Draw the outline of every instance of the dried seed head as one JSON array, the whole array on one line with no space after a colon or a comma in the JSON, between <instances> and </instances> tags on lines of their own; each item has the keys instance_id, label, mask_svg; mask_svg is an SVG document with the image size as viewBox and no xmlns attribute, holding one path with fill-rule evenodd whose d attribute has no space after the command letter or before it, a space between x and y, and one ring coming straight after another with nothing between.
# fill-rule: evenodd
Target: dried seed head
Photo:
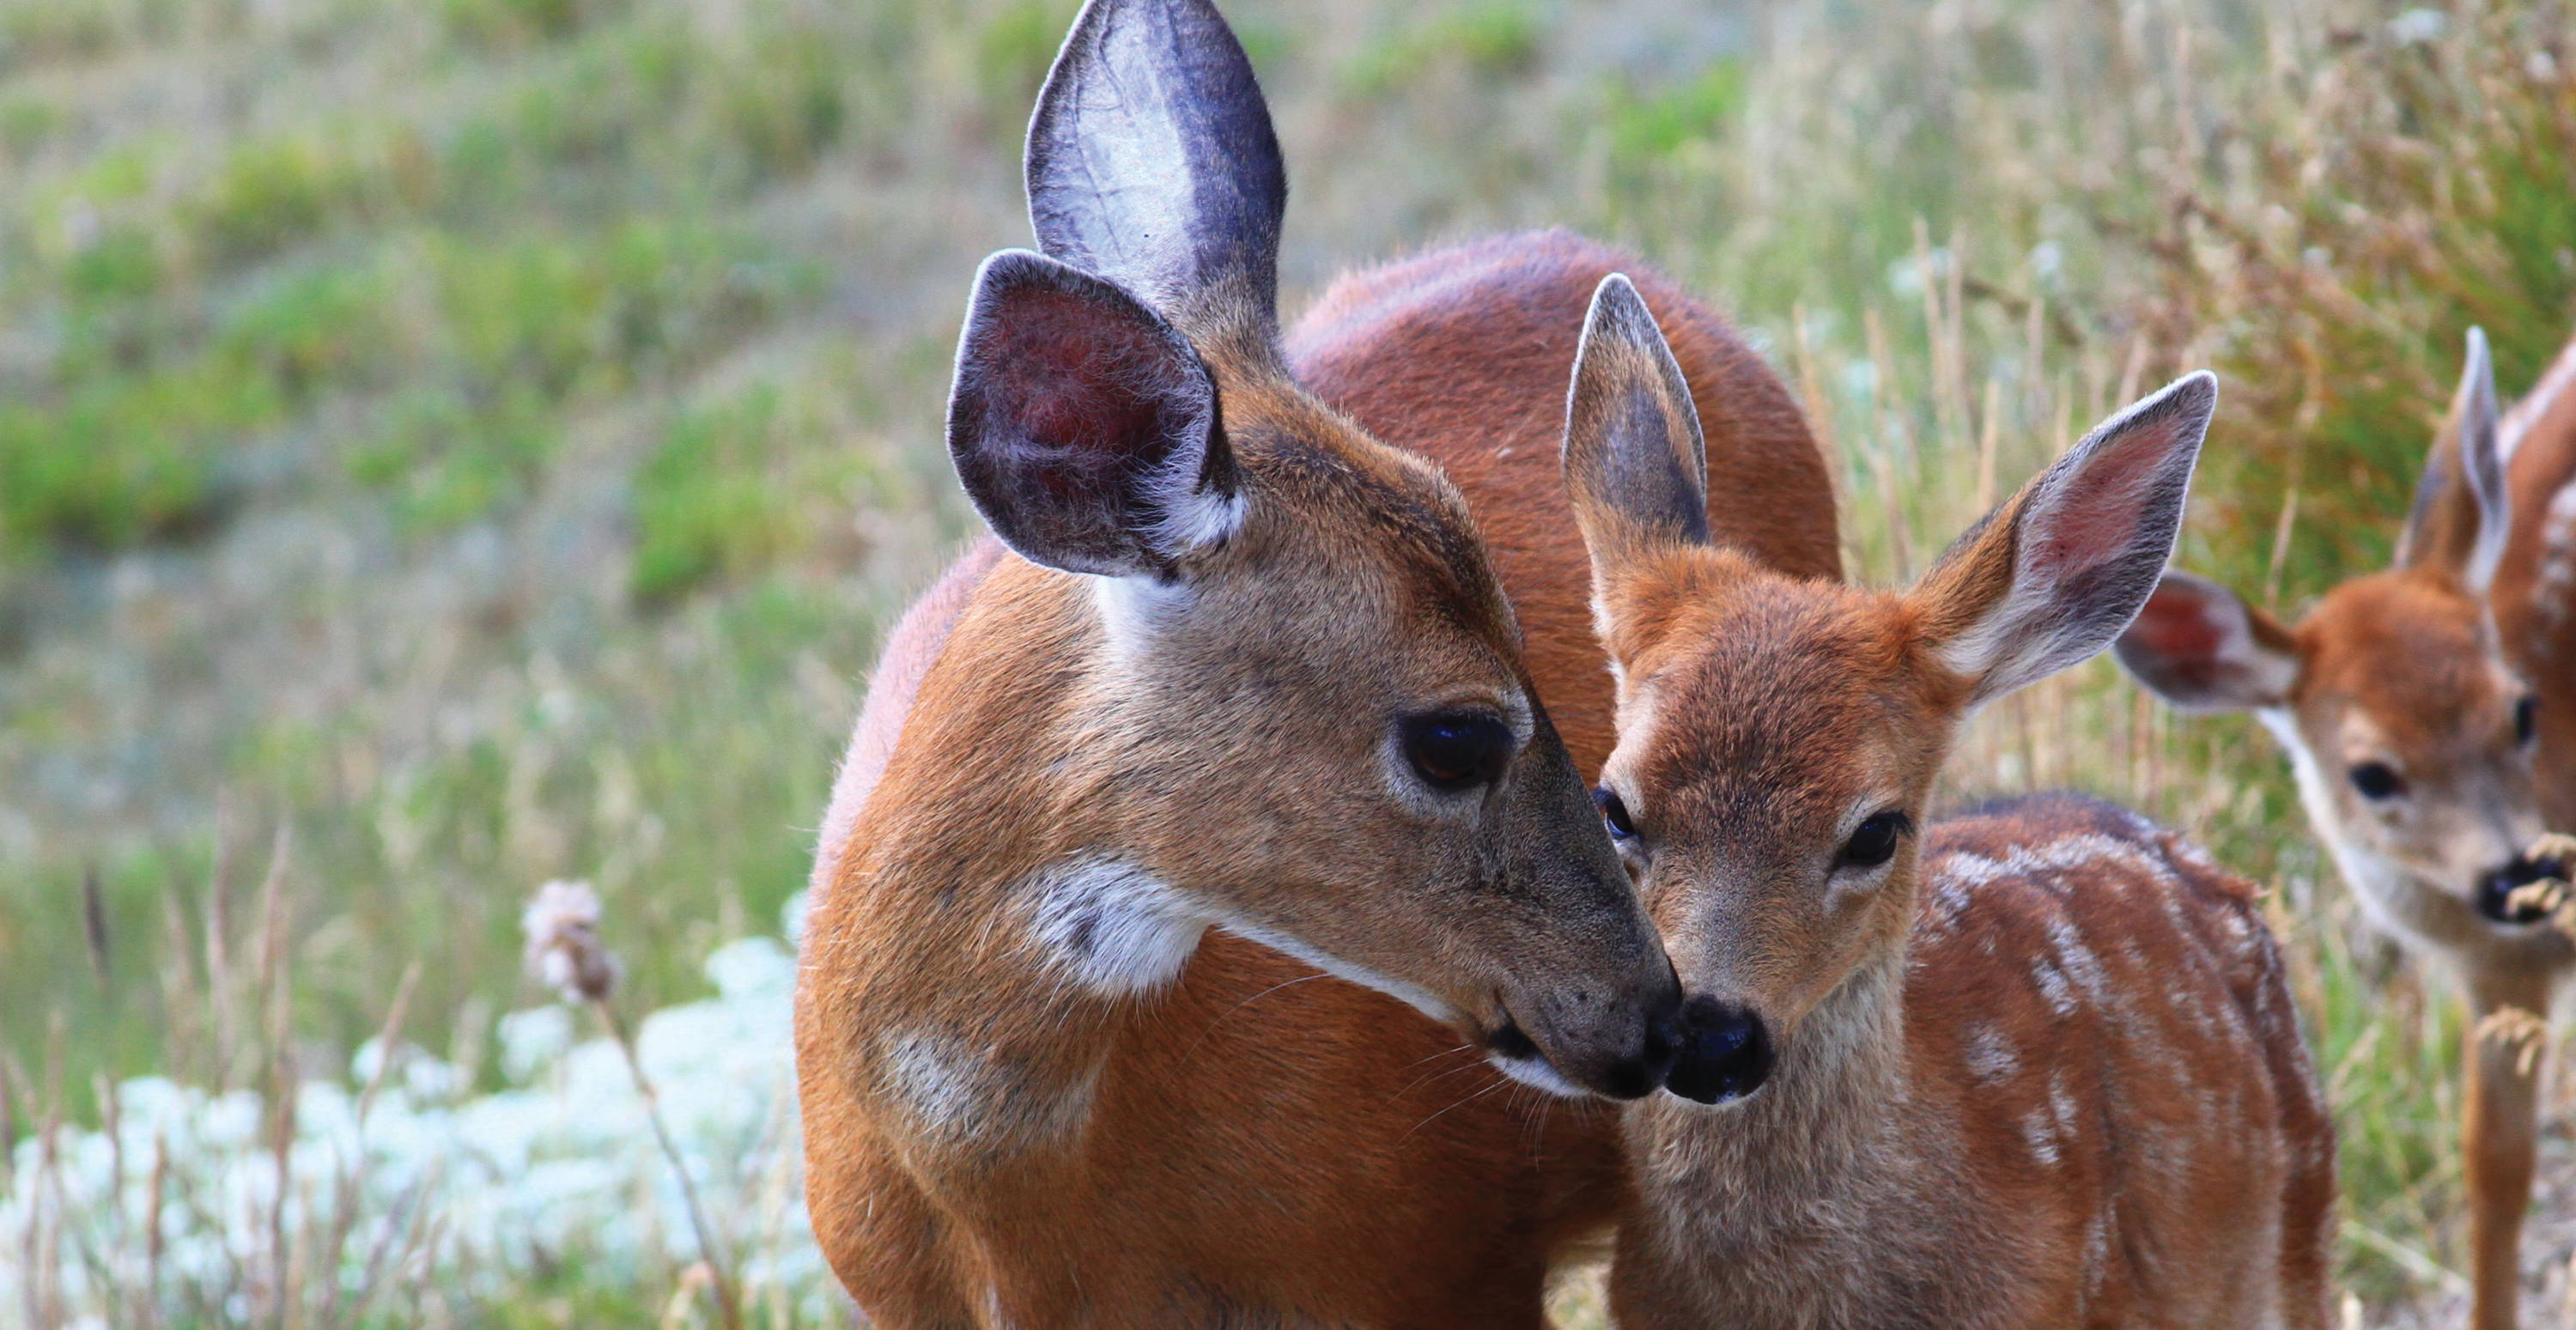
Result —
<instances>
[{"instance_id":1,"label":"dried seed head","mask_svg":"<svg viewBox=\"0 0 2576 1330\"><path fill-rule=\"evenodd\" d=\"M612 992L619 974L618 962L599 939L600 900L588 882L558 881L547 882L532 898L521 919L527 939L525 957L529 974L561 993L567 1001L602 1001Z\"/></svg>"},{"instance_id":2,"label":"dried seed head","mask_svg":"<svg viewBox=\"0 0 2576 1330\"><path fill-rule=\"evenodd\" d=\"M2513 1056L2516 1074L2523 1077L2532 1076L2547 1042L2548 1024L2543 1017L2526 1009L2508 1006L2495 1009L2482 1018L2473 1030L2474 1039L2497 1043Z\"/></svg>"}]
</instances>

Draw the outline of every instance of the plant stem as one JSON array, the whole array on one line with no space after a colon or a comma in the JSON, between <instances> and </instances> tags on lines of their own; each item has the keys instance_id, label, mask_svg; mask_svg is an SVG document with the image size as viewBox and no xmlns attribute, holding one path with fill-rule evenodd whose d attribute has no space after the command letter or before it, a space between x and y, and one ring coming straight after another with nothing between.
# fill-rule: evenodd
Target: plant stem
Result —
<instances>
[{"instance_id":1,"label":"plant stem","mask_svg":"<svg viewBox=\"0 0 2576 1330\"><path fill-rule=\"evenodd\" d=\"M660 1148L674 1169L702 1260L707 1264L725 1330L741 1330L742 1322L732 1278L715 1241L690 1174L667 1129L659 1109L658 1096L642 1066L634 1040L616 1011L603 999L592 999L590 1004L597 1011L621 1051L645 1108L646 1115Z\"/></svg>"}]
</instances>

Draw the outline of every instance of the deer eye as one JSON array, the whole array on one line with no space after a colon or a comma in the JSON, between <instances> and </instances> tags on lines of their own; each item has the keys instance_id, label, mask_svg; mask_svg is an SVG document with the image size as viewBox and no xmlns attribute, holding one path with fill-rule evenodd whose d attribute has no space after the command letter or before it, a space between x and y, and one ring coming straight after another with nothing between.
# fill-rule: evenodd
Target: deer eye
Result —
<instances>
[{"instance_id":1,"label":"deer eye","mask_svg":"<svg viewBox=\"0 0 2576 1330\"><path fill-rule=\"evenodd\" d=\"M1840 852L1840 867L1869 868L1884 864L1892 858L1903 835L1911 829L1911 819L1902 811L1889 810L1870 815L1853 831Z\"/></svg>"},{"instance_id":2,"label":"deer eye","mask_svg":"<svg viewBox=\"0 0 2576 1330\"><path fill-rule=\"evenodd\" d=\"M2405 781L2392 767L2382 762L2373 761L2357 764L2349 769L2348 778L2356 790L2366 798L2376 801L2389 799L2404 793Z\"/></svg>"},{"instance_id":3,"label":"deer eye","mask_svg":"<svg viewBox=\"0 0 2576 1330\"><path fill-rule=\"evenodd\" d=\"M1617 793L1605 787L1594 790L1594 799L1601 811L1606 825L1616 840L1633 840L1639 834L1625 803Z\"/></svg>"},{"instance_id":4,"label":"deer eye","mask_svg":"<svg viewBox=\"0 0 2576 1330\"><path fill-rule=\"evenodd\" d=\"M2525 695L2515 705L2513 716L2514 729L2517 744L2528 747L2536 738L2536 716L2537 700L2535 696Z\"/></svg>"},{"instance_id":5,"label":"deer eye","mask_svg":"<svg viewBox=\"0 0 2576 1330\"><path fill-rule=\"evenodd\" d=\"M1401 745L1417 776L1437 790L1456 792L1498 780L1511 755L1514 740L1510 730L1498 717L1480 713L1449 713L1407 718L1401 725Z\"/></svg>"}]
</instances>

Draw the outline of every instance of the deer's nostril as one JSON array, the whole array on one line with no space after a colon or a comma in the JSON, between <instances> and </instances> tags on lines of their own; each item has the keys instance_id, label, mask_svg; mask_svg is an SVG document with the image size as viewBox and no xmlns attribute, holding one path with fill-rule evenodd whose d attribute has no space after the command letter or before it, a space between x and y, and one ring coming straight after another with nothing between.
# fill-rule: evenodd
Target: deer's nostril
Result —
<instances>
[{"instance_id":1,"label":"deer's nostril","mask_svg":"<svg viewBox=\"0 0 2576 1330\"><path fill-rule=\"evenodd\" d=\"M1763 1018L1748 1008L1703 997L1692 999L1685 1011L1686 1036L1666 1081L1666 1088L1683 1098L1713 1104L1751 1094L1765 1082L1775 1058Z\"/></svg>"},{"instance_id":2,"label":"deer's nostril","mask_svg":"<svg viewBox=\"0 0 2576 1330\"><path fill-rule=\"evenodd\" d=\"M2477 886L2473 905L2481 915L2497 922L2517 925L2537 923L2549 917L2551 911L2541 903L2528 899L2518 902L2513 899L2518 890L2533 883L2563 875L2564 865L2552 860L2541 860L2518 855L2510 862L2484 875Z\"/></svg>"}]
</instances>

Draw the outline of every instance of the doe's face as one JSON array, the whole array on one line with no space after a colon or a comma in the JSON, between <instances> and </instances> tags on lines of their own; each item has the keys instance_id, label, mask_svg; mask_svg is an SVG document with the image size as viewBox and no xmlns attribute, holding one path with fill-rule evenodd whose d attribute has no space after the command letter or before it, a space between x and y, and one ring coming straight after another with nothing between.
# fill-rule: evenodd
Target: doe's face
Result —
<instances>
[{"instance_id":1,"label":"doe's face","mask_svg":"<svg viewBox=\"0 0 2576 1330\"><path fill-rule=\"evenodd\" d=\"M1112 638L1133 662L1120 686L1132 746L1121 767L1158 787L1132 837L1164 861L1194 864L1193 883L1232 929L1408 1001L1486 1047L1501 1069L1549 1089L1643 1095L1657 1084L1677 991L1668 965L1527 674L1517 626L1461 497L1428 463L1382 448L1293 392L1250 384L1226 401L1244 482L1244 524L1223 544L1186 558L1173 585L1112 584L1103 595Z\"/></svg>"}]
</instances>

